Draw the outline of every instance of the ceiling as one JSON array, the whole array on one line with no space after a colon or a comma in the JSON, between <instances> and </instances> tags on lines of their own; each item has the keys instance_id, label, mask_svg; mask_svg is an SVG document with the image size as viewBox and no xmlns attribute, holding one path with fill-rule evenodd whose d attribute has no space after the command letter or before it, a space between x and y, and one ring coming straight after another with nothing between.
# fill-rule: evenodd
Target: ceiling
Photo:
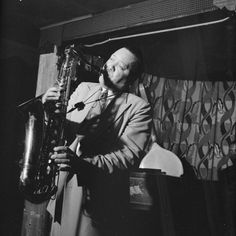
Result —
<instances>
[{"instance_id":1,"label":"ceiling","mask_svg":"<svg viewBox=\"0 0 236 236\"><path fill-rule=\"evenodd\" d=\"M3 20L19 19L27 21L37 27L41 27L60 22L87 15L100 13L106 11L127 6L136 3L144 1L145 0L3 0L1 2L2 16L4 16Z\"/></svg>"}]
</instances>

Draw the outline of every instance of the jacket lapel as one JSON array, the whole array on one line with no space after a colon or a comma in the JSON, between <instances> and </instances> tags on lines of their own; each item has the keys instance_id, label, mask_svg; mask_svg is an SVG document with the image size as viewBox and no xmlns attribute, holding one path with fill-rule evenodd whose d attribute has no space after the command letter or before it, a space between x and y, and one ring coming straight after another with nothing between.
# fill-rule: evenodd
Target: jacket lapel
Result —
<instances>
[{"instance_id":1,"label":"jacket lapel","mask_svg":"<svg viewBox=\"0 0 236 236\"><path fill-rule=\"evenodd\" d=\"M109 115L110 113L110 115L113 119L114 122L116 122L130 106L132 104L128 104L127 102L127 98L128 94L124 93L125 94L122 94L115 99L113 104L112 105L111 109Z\"/></svg>"},{"instance_id":2,"label":"jacket lapel","mask_svg":"<svg viewBox=\"0 0 236 236\"><path fill-rule=\"evenodd\" d=\"M120 95L119 95L110 103L105 111L102 115L101 119L101 123L100 123L98 132L97 133L98 136L103 135L101 134L107 131L107 129L111 126L115 126L114 124L117 122L130 107L132 104L127 103L127 94L122 94Z\"/></svg>"},{"instance_id":3,"label":"jacket lapel","mask_svg":"<svg viewBox=\"0 0 236 236\"><path fill-rule=\"evenodd\" d=\"M97 100L100 94L99 90L101 90L101 89L100 85L95 86L91 88L87 86L87 96L81 101L85 103L85 105L84 109L79 111L75 110L73 113L71 117L71 120L75 121L79 123L81 123L85 118L93 105L95 100Z\"/></svg>"}]
</instances>

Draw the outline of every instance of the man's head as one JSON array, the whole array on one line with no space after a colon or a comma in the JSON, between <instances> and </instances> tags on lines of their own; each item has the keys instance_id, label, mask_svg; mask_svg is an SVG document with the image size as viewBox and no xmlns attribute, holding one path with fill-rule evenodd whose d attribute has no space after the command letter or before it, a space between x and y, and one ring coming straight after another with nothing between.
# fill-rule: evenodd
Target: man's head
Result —
<instances>
[{"instance_id":1,"label":"man's head","mask_svg":"<svg viewBox=\"0 0 236 236\"><path fill-rule=\"evenodd\" d=\"M135 81L135 79L139 77L142 72L143 66L142 56L141 54L137 49L129 47L123 47L113 53L108 60L105 65L104 68L107 73L107 75L101 75L99 79L99 81L101 85L109 88L115 90L122 90L126 88Z\"/></svg>"}]
</instances>

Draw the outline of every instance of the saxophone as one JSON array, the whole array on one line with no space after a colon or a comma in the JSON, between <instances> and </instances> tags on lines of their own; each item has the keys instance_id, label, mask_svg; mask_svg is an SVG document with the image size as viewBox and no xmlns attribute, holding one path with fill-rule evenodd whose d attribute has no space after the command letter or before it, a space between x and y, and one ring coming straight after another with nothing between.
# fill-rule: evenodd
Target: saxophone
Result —
<instances>
[{"instance_id":1,"label":"saxophone","mask_svg":"<svg viewBox=\"0 0 236 236\"><path fill-rule=\"evenodd\" d=\"M65 57L60 68L56 84L61 88L60 105L56 112L50 112L47 120L47 124L45 124L44 117L44 111L41 99L36 99L27 106L27 121L25 125L25 139L24 152L21 164L21 168L19 184L19 188L25 197L27 199L33 202L41 202L49 199L57 192L56 179L58 172L57 166L50 158L51 155L55 146L64 145L65 141L64 132L68 102L71 91L71 83L76 81L76 68L79 62L79 56L73 45L71 45L65 49ZM55 107L58 103L52 105Z\"/></svg>"}]
</instances>

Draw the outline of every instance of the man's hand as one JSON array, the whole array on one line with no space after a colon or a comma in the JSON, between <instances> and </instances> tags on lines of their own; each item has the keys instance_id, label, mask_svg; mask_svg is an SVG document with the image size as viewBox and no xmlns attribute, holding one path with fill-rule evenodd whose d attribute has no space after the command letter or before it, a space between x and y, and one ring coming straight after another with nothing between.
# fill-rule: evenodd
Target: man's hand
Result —
<instances>
[{"instance_id":1,"label":"man's hand","mask_svg":"<svg viewBox=\"0 0 236 236\"><path fill-rule=\"evenodd\" d=\"M44 105L44 106L46 113L54 112L55 113L60 113L61 104L60 100L60 96L61 94L62 88L58 87L50 87L42 97L42 102Z\"/></svg>"},{"instance_id":2,"label":"man's hand","mask_svg":"<svg viewBox=\"0 0 236 236\"><path fill-rule=\"evenodd\" d=\"M52 88L49 88L43 96L42 99L42 103L44 104L51 101L58 101L60 97L60 88L54 87L50 87Z\"/></svg>"},{"instance_id":3,"label":"man's hand","mask_svg":"<svg viewBox=\"0 0 236 236\"><path fill-rule=\"evenodd\" d=\"M74 167L75 167L74 164L77 157L75 153L67 146L58 146L53 149L54 153L51 155L51 159L54 160L55 163L59 165L59 170L65 170L70 169Z\"/></svg>"}]
</instances>

